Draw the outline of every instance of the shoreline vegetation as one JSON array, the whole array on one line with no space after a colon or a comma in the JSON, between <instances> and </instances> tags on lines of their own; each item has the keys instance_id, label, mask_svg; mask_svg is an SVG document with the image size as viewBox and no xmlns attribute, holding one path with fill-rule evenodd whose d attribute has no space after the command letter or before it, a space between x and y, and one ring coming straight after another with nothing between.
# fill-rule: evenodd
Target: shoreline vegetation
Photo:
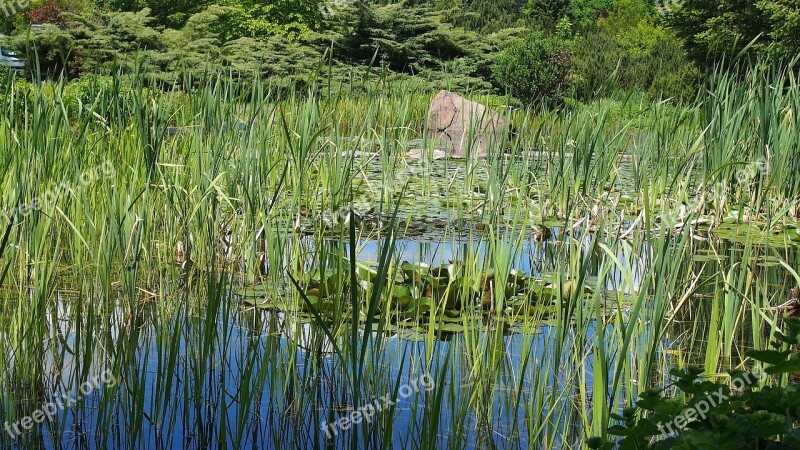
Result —
<instances>
[{"instance_id":1,"label":"shoreline vegetation","mask_svg":"<svg viewBox=\"0 0 800 450\"><path fill-rule=\"evenodd\" d=\"M784 448L797 444L800 289L800 94L791 33L774 16L782 0L757 2L758 12L727 10L727 28L742 27L740 12L774 34L744 43L724 41L738 56L713 58L701 36L722 38L706 7L693 0L656 7L635 1L531 1L523 4L475 2L454 11L428 3L344 2L320 10L316 2L288 2L288 9L261 10L258 2L233 1L225 6L178 1L142 12L156 2L37 3L5 23L9 45L29 63L27 72L2 74L0 84L0 253L0 424L23 424L24 433L0 433L0 448L52 447L151 448ZM464 123L466 140L480 139L486 157L457 157L436 138L449 126L432 126L432 101L445 88L495 111L496 136L485 140L477 123ZM115 381L78 396L80 387L100 373ZM42 406L75 397L70 407L41 416ZM28 34L31 22L48 24Z\"/></svg>"}]
</instances>

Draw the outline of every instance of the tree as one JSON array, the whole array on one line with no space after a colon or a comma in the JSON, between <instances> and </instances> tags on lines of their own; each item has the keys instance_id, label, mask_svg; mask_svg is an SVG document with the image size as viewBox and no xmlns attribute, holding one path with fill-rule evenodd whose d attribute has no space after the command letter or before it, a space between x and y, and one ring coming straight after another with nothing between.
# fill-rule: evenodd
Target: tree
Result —
<instances>
[{"instance_id":1,"label":"tree","mask_svg":"<svg viewBox=\"0 0 800 450\"><path fill-rule=\"evenodd\" d=\"M560 19L566 15L570 4L570 0L529 0L527 12L533 22L534 23L544 28L553 29Z\"/></svg>"},{"instance_id":2,"label":"tree","mask_svg":"<svg viewBox=\"0 0 800 450\"><path fill-rule=\"evenodd\" d=\"M238 9L243 12L242 25L246 31L248 36L259 39L264 39L272 35L279 34L285 35L293 39L307 38L311 33L319 28L322 18L319 6L322 0L226 0L218 3Z\"/></svg>"},{"instance_id":3,"label":"tree","mask_svg":"<svg viewBox=\"0 0 800 450\"><path fill-rule=\"evenodd\" d=\"M615 0L613 9L608 12L608 16L597 19L595 25L586 29L575 39L572 83L577 95L593 96L601 92L608 93L608 89L623 91L640 91L649 93L652 97L664 97L690 99L695 95L698 76L695 66L687 57L680 42L671 30L659 25L650 6L639 0Z\"/></svg>"},{"instance_id":4,"label":"tree","mask_svg":"<svg viewBox=\"0 0 800 450\"><path fill-rule=\"evenodd\" d=\"M462 26L470 30L475 30L486 34L493 33L506 28L526 25L525 11L529 0L460 0L448 10L444 11L448 21L458 26Z\"/></svg>"},{"instance_id":5,"label":"tree","mask_svg":"<svg viewBox=\"0 0 800 450\"><path fill-rule=\"evenodd\" d=\"M15 28L28 28L30 23L43 24L51 23L63 28L65 20L61 13L80 13L86 10L86 2L82 0L40 0L18 1L5 0L0 3L0 34L11 34Z\"/></svg>"},{"instance_id":6,"label":"tree","mask_svg":"<svg viewBox=\"0 0 800 450\"><path fill-rule=\"evenodd\" d=\"M207 7L215 3L210 0L145 0L141 6L151 10L154 21L154 25L175 28L181 28L191 16L202 11Z\"/></svg>"},{"instance_id":7,"label":"tree","mask_svg":"<svg viewBox=\"0 0 800 450\"><path fill-rule=\"evenodd\" d=\"M776 58L791 57L800 53L800 1L796 0L772 0L770 1L761 1L757 4L760 10L764 13L767 22L771 24L768 37L771 41L771 45L769 49L770 54Z\"/></svg>"},{"instance_id":8,"label":"tree","mask_svg":"<svg viewBox=\"0 0 800 450\"><path fill-rule=\"evenodd\" d=\"M599 17L607 16L613 7L613 0L571 0L568 11L568 15L571 21L580 29L591 27Z\"/></svg>"},{"instance_id":9,"label":"tree","mask_svg":"<svg viewBox=\"0 0 800 450\"><path fill-rule=\"evenodd\" d=\"M385 5L378 5L364 1L360 1L341 13L337 28L338 37L335 41L338 54L350 63L369 64L377 50L379 60L391 69L399 72L416 73L427 68L440 68L441 62L465 56L467 52L454 38L454 32L447 26L438 21L435 13L424 7L408 6L404 3L392 3Z\"/></svg>"},{"instance_id":10,"label":"tree","mask_svg":"<svg viewBox=\"0 0 800 450\"><path fill-rule=\"evenodd\" d=\"M145 8L149 8L152 12L154 26L177 28L182 27L191 16L203 10L208 6L212 4L212 0L95 0L102 9L113 11L132 12L140 11Z\"/></svg>"},{"instance_id":11,"label":"tree","mask_svg":"<svg viewBox=\"0 0 800 450\"><path fill-rule=\"evenodd\" d=\"M710 64L721 59L726 54L734 54L743 50L755 39L754 44L748 49L750 53L776 60L796 56L800 50L800 2L796 0L686 0L681 6L667 12L667 23L685 43L687 49L693 58L705 64Z\"/></svg>"},{"instance_id":12,"label":"tree","mask_svg":"<svg viewBox=\"0 0 800 450\"><path fill-rule=\"evenodd\" d=\"M297 39L309 36L312 31L317 30L322 20L319 5L323 0L164 0L94 0L99 9L107 11L136 12L148 7L152 12L154 27L180 29L188 22L189 18L210 8L231 8L239 12L238 21L234 26L239 37L249 37L264 40L271 36L278 34L286 35L293 39Z\"/></svg>"}]
</instances>

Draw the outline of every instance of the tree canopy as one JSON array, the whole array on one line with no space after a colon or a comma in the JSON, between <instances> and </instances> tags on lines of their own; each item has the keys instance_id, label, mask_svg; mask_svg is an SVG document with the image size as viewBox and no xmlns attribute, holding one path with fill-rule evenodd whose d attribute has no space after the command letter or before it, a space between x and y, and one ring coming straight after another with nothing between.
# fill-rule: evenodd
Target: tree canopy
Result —
<instances>
[{"instance_id":1,"label":"tree canopy","mask_svg":"<svg viewBox=\"0 0 800 450\"><path fill-rule=\"evenodd\" d=\"M346 78L353 69L377 66L393 75L411 77L422 84L438 87L463 88L499 94L510 92L524 102L556 101L565 94L580 98L606 94L609 88L677 99L692 97L697 90L701 72L726 56L746 50L764 60L779 61L797 56L800 45L800 0L689 0L666 3L659 9L648 0L363 0L33 0L28 7L15 10L2 24L2 33L12 35L8 44L35 60L44 73L56 75L64 70L71 77L117 70L145 70L168 82L184 71L202 72L212 67L255 72L268 76L284 76L300 83L324 61L333 64L330 72ZM32 31L30 24L45 24Z\"/></svg>"},{"instance_id":2,"label":"tree canopy","mask_svg":"<svg viewBox=\"0 0 800 450\"><path fill-rule=\"evenodd\" d=\"M666 11L668 24L683 41L690 55L697 60L706 63L720 60L724 54L734 54L743 50L753 43L749 50L753 53L773 60L793 57L797 55L800 48L800 0L686 0L677 8L671 11Z\"/></svg>"}]
</instances>

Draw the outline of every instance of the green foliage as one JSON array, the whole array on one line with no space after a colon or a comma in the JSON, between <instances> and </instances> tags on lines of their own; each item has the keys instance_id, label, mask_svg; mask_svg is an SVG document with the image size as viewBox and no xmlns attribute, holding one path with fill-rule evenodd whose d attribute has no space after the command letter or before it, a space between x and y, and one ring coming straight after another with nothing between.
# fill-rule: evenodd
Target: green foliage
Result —
<instances>
[{"instance_id":1,"label":"green foliage","mask_svg":"<svg viewBox=\"0 0 800 450\"><path fill-rule=\"evenodd\" d=\"M505 28L526 26L528 22L525 12L528 0L465 0L454 5L448 5L449 9L444 12L444 16L447 21L461 27L487 34L497 32Z\"/></svg>"},{"instance_id":2,"label":"green foliage","mask_svg":"<svg viewBox=\"0 0 800 450\"><path fill-rule=\"evenodd\" d=\"M243 24L246 18L245 14L242 10L237 8L212 5L206 9L190 17L182 30L183 37L188 41L203 39L213 39L219 44L240 38L247 34Z\"/></svg>"},{"instance_id":3,"label":"green foliage","mask_svg":"<svg viewBox=\"0 0 800 450\"><path fill-rule=\"evenodd\" d=\"M97 14L72 16L70 26L67 30L71 52L75 57L69 72L86 73L105 72L112 71L116 64L139 60L140 56L145 57L156 54L164 49L162 34L151 27L153 20L148 9L137 12L101 13Z\"/></svg>"},{"instance_id":4,"label":"green foliage","mask_svg":"<svg viewBox=\"0 0 800 450\"><path fill-rule=\"evenodd\" d=\"M63 29L52 25L46 25L43 31L17 34L10 39L11 46L22 51L28 60L40 62L42 72L56 76L65 68L70 75L77 76L88 74L111 74L119 70L126 72L151 73L155 79L171 84L188 72L200 74L210 69L227 68L250 75L257 72L269 76L288 76L314 71L321 59L321 53L313 46L302 44L282 34L276 34L263 40L243 37L244 31L235 27L240 23L241 11L230 7L212 6L190 18L181 30L168 29L160 31L153 27L154 20L149 9L133 12L99 12L68 16L69 26Z\"/></svg>"},{"instance_id":5,"label":"green foliage","mask_svg":"<svg viewBox=\"0 0 800 450\"><path fill-rule=\"evenodd\" d=\"M32 0L22 1L6 0L1 3L2 7L0 10L0 33L5 34L11 34L15 28L27 27L29 23L35 23L39 24L50 23L63 26L63 22L59 16L63 13L78 13L86 11L89 7L88 1L80 0Z\"/></svg>"},{"instance_id":6,"label":"green foliage","mask_svg":"<svg viewBox=\"0 0 800 450\"><path fill-rule=\"evenodd\" d=\"M244 73L261 72L269 76L285 77L300 74L307 74L313 72L322 60L322 54L310 47L290 40L282 36L273 36L265 42L249 38L242 38L229 42L224 46L223 51L226 59L234 70Z\"/></svg>"},{"instance_id":7,"label":"green foliage","mask_svg":"<svg viewBox=\"0 0 800 450\"><path fill-rule=\"evenodd\" d=\"M114 79L109 76L102 76L86 75L78 80L68 83L51 82L34 84L23 80L14 81L15 101L29 108L34 108L37 95L49 104L63 105L63 109L69 119L76 119L82 117L82 112L95 109L96 103L102 99L98 93L107 92L114 86ZM0 102L3 107L10 105Z\"/></svg>"},{"instance_id":8,"label":"green foliage","mask_svg":"<svg viewBox=\"0 0 800 450\"><path fill-rule=\"evenodd\" d=\"M118 9L122 11L138 11L145 8L149 9L153 12L154 24L165 27L182 27L191 16L200 12L207 7L213 4L211 0L141 0L135 1L127 0L115 1L112 8Z\"/></svg>"},{"instance_id":9,"label":"green foliage","mask_svg":"<svg viewBox=\"0 0 800 450\"><path fill-rule=\"evenodd\" d=\"M593 26L595 22L598 18L608 14L613 8L613 0L572 0L569 7L568 16L579 29L582 29Z\"/></svg>"},{"instance_id":10,"label":"green foliage","mask_svg":"<svg viewBox=\"0 0 800 450\"><path fill-rule=\"evenodd\" d=\"M789 57L796 56L800 50L800 4L795 0L765 0L757 3L760 9L771 25L769 32L770 46L769 50L772 56L776 58Z\"/></svg>"},{"instance_id":11,"label":"green foliage","mask_svg":"<svg viewBox=\"0 0 800 450\"><path fill-rule=\"evenodd\" d=\"M335 40L339 55L352 62L369 63L379 49L379 60L393 70L412 73L426 67L436 66L437 55L431 54L428 50L437 49L443 58L450 58L464 55L464 50L443 31L443 27L435 21L436 14L424 7L408 7L402 3L392 3L385 5L376 5L365 2L358 2L339 15L343 18L337 28L340 37Z\"/></svg>"},{"instance_id":12,"label":"green foliage","mask_svg":"<svg viewBox=\"0 0 800 450\"><path fill-rule=\"evenodd\" d=\"M281 0L265 2L260 0L227 0L221 3L241 11L241 26L245 32L245 36L262 39L275 34L283 34L293 39L308 38L317 27L322 20L319 7L321 0Z\"/></svg>"},{"instance_id":13,"label":"green foliage","mask_svg":"<svg viewBox=\"0 0 800 450\"><path fill-rule=\"evenodd\" d=\"M561 18L565 16L568 10L570 2L569 0L529 0L526 11L535 25L545 28L554 28L556 24Z\"/></svg>"},{"instance_id":14,"label":"green foliage","mask_svg":"<svg viewBox=\"0 0 800 450\"><path fill-rule=\"evenodd\" d=\"M237 72L288 77L302 85L314 77L323 57L333 63L329 73L336 82L349 82L350 72L374 66L388 76L404 78L432 90L444 88L499 94L510 92L524 102L558 102L565 95L567 79L581 101L598 94L614 94L608 89L644 92L652 96L685 99L695 96L698 73L681 48L681 40L657 23L652 6L643 0L461 0L455 3L427 0L358 0L323 4L318 0L284 0L276 2L249 0L201 1L125 0L95 1L95 9L75 2L41 31L30 31L23 13L10 45L24 54L34 72L38 63L44 75L57 77L64 69L71 79L86 74L110 74L116 71L150 73L154 78L170 85L188 72L198 77L209 69L231 69ZM547 37L536 30L547 30Z\"/></svg>"},{"instance_id":15,"label":"green foliage","mask_svg":"<svg viewBox=\"0 0 800 450\"><path fill-rule=\"evenodd\" d=\"M264 38L276 33L287 35L293 38L306 37L320 23L319 0L281 0L265 2L260 0L226 0L214 2L210 0L112 0L108 5L111 11L135 12L147 8L153 11L154 25L159 28L183 28L192 17L210 8L232 8L238 12L238 23L229 23L236 32L242 33L235 38L247 36L258 38Z\"/></svg>"},{"instance_id":16,"label":"green foliage","mask_svg":"<svg viewBox=\"0 0 800 450\"><path fill-rule=\"evenodd\" d=\"M13 35L7 39L7 45L21 52L29 62L33 60L33 64L29 64L29 69L38 70L45 74L59 74L69 59L75 43L72 34L68 31L51 24L45 24L42 30L38 32Z\"/></svg>"},{"instance_id":17,"label":"green foliage","mask_svg":"<svg viewBox=\"0 0 800 450\"><path fill-rule=\"evenodd\" d=\"M668 12L667 22L685 42L687 48L693 58L708 65L721 59L725 54L734 55L745 50L751 53L774 60L795 57L800 49L800 4L795 0L761 0L757 1L739 0L686 0L681 6ZM757 41L751 46L747 47L752 41Z\"/></svg>"},{"instance_id":18,"label":"green foliage","mask_svg":"<svg viewBox=\"0 0 800 450\"><path fill-rule=\"evenodd\" d=\"M617 9L611 12L608 17L599 19L596 25L588 29L576 38L574 46L575 56L575 68L572 82L577 94L589 97L603 91L616 90L626 91L635 90L646 92L653 97L668 97L680 99L692 99L695 95L699 72L688 60L679 40L668 30L656 24L648 7L637 0L620 0L616 2Z\"/></svg>"},{"instance_id":19,"label":"green foliage","mask_svg":"<svg viewBox=\"0 0 800 450\"><path fill-rule=\"evenodd\" d=\"M513 30L493 36L480 36L473 32L456 28L442 21L439 13L426 6L415 6L404 3L390 3L382 5L364 1L359 1L342 9L332 20L334 56L346 64L365 65L378 65L395 72L420 76L427 79L447 78L457 86L470 86L484 91L492 88L489 83L493 58L506 38L519 30Z\"/></svg>"},{"instance_id":20,"label":"green foliage","mask_svg":"<svg viewBox=\"0 0 800 450\"><path fill-rule=\"evenodd\" d=\"M501 86L517 98L529 103L536 103L540 102L555 103L561 102L569 84L569 73L571 61L571 52L563 42L559 39L547 37L541 32L532 32L523 40L517 40L509 45L497 58L495 68L495 77Z\"/></svg>"},{"instance_id":21,"label":"green foliage","mask_svg":"<svg viewBox=\"0 0 800 450\"><path fill-rule=\"evenodd\" d=\"M660 390L650 389L641 394L635 408L625 409L621 415L611 414L620 423L607 428L607 434L623 437L616 444L596 437L588 442L590 448L649 449L684 449L713 448L737 450L744 449L797 448L800 444L800 429L796 425L800 419L800 387L796 384L770 386L757 390L757 383L762 376L750 372L734 371L730 373L730 386L699 379L703 369L691 367L685 371L672 370L670 374L676 378L674 385L683 393L683 397L665 398ZM754 360L769 366L764 372L775 375L800 373L800 318L787 318L785 322L786 334L778 333L776 347L787 347L788 350L749 351L746 355Z\"/></svg>"},{"instance_id":22,"label":"green foliage","mask_svg":"<svg viewBox=\"0 0 800 450\"><path fill-rule=\"evenodd\" d=\"M42 98L53 86L36 83L34 108L16 102L0 112L7 162L3 180L3 210L31 202L63 180L78 180L83 170L109 159L118 175L58 196L53 204L16 222L4 264L10 266L2 325L16 340L0 339L0 353L19 355L15 365L0 367L0 384L9 392L1 421L14 421L51 398L36 392L52 371L52 354L95 355L122 373L130 389L105 390L62 414L84 418L96 442L114 441L123 431L131 442L144 442L162 430L156 422L136 420L145 416L170 418L218 404L220 417L242 417L229 431L233 448L251 446L251 422L292 400L292 413L266 425L265 440L276 435L275 448L372 448L375 436L386 436L382 449L420 429L407 447L436 448L461 446L539 448L579 447L581 435L606 425L608 408L629 403L676 359L708 358L710 371L739 358L740 341L761 338L788 274L776 262L798 267L794 244L783 241L794 221L780 231L781 243L753 235L764 217L784 220L786 198L797 204L797 149L797 80L783 71L772 78L756 72L748 83L729 77L710 85L698 102L704 106L675 114L656 103L642 108L650 126L639 127L608 118L608 111L562 109L546 115L510 110L516 133L497 143L487 161L408 161L407 150L434 145L424 134L429 93L407 90L387 73L377 71L377 88L360 97L347 88L325 98L312 88L274 97L271 79L240 96L239 81L221 76L185 97L164 95L152 88L118 89L129 77L114 78L111 89L85 90L81 96L100 99L76 121L65 121L61 103ZM359 202L359 197L371 199L366 219L380 229L377 234L359 225L359 236L415 239L400 230L435 224L438 242L418 255L438 255L452 233L468 232L487 245L462 245L470 280L494 268L494 288L508 286L516 265L533 252L549 253L533 278L548 285L554 301L536 305L486 285L502 299L487 322L444 324L465 331L438 345L433 325L403 336L392 318L410 280L398 280L389 264L401 260L382 250L379 270L341 238L331 240L323 219ZM657 237L645 222L629 240L618 239L616 216L666 217L671 203L695 191L689 183L764 154L774 167L759 189L737 193L725 179L726 204L752 204L752 219L731 231L729 219L713 230L722 242L712 256L692 235L709 231L710 224L675 234L664 219ZM320 417L390 386L407 382L409 373L393 364L409 346L447 345L456 365L451 371L413 349L410 364L430 367L446 395L406 398L410 423L388 410L366 426L321 443ZM235 373L231 389L211 389L216 397L182 394L203 391L221 361L216 355L251 362L264 356L261 379ZM246 306L279 301L317 311L313 340L306 339L308 315L283 314L288 321L273 322L275 311L256 314ZM312 303L308 286L285 290L287 269L302 282L313 268L338 275ZM567 234L549 237L539 249L514 244L545 220L572 230ZM56 322L75 318L75 330L87 323L101 325L86 339L59 339ZM296 369L298 351L338 366L326 373ZM41 424L25 449L53 431L52 442L71 442L72 430ZM123 406L131 426L94 427ZM305 388L331 373L330 400L320 404L320 390ZM230 331L243 330L257 346L220 343ZM398 335L396 351L371 359L386 335ZM356 241L356 219L332 230ZM81 293L68 292L69 312L57 295L82 279ZM382 219L387 203L402 213L402 223ZM347 360L337 363L326 348L336 345ZM271 389L234 396L238 386ZM707 321L711 307L731 318ZM155 371L144 360L174 361ZM732 211L716 204L711 221ZM370 332L375 312L385 328ZM598 289L579 300L575 295L590 285ZM220 247L228 235L234 243L226 254ZM68 378L79 384L81 367L76 368ZM268 261L272 271L244 261ZM37 276L44 271L58 275L52 282ZM610 194L626 196L619 210ZM468 437L445 443L444 433ZM321 309L333 310L333 321L322 318ZM241 287L251 292L249 303L240 298ZM191 423L173 433L195 433ZM142 290L159 294L143 303ZM184 127L170 138L167 125ZM371 266L374 277L352 267ZM705 270L711 282L694 283ZM765 362L782 362L780 355L765 356ZM664 353L669 341L682 350ZM118 345L105 352L97 342ZM359 83L362 66L350 77ZM580 217L599 217L597 226ZM451 423L468 424L453 432ZM4 437L3 447L18 445ZM347 344L362 337L365 345Z\"/></svg>"}]
</instances>

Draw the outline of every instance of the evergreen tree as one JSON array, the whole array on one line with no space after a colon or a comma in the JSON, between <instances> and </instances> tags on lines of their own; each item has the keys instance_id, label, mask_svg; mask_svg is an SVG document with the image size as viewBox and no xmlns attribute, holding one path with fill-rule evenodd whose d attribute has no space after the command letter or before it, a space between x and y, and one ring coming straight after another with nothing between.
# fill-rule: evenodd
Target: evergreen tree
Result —
<instances>
[{"instance_id":1,"label":"evergreen tree","mask_svg":"<svg viewBox=\"0 0 800 450\"><path fill-rule=\"evenodd\" d=\"M448 20L458 26L488 34L507 28L527 25L525 14L527 0L465 0L457 3L448 13Z\"/></svg>"},{"instance_id":2,"label":"evergreen tree","mask_svg":"<svg viewBox=\"0 0 800 450\"><path fill-rule=\"evenodd\" d=\"M570 0L529 0L527 12L533 22L534 23L546 29L554 29L559 20L566 15L570 4Z\"/></svg>"},{"instance_id":3,"label":"evergreen tree","mask_svg":"<svg viewBox=\"0 0 800 450\"><path fill-rule=\"evenodd\" d=\"M752 53L777 59L795 56L800 52L800 0L686 0L684 3L664 11L667 15L667 22L684 41L687 49L693 58L703 63L709 64L720 59L725 54L735 54L742 50L752 41L757 40L748 50Z\"/></svg>"}]
</instances>

